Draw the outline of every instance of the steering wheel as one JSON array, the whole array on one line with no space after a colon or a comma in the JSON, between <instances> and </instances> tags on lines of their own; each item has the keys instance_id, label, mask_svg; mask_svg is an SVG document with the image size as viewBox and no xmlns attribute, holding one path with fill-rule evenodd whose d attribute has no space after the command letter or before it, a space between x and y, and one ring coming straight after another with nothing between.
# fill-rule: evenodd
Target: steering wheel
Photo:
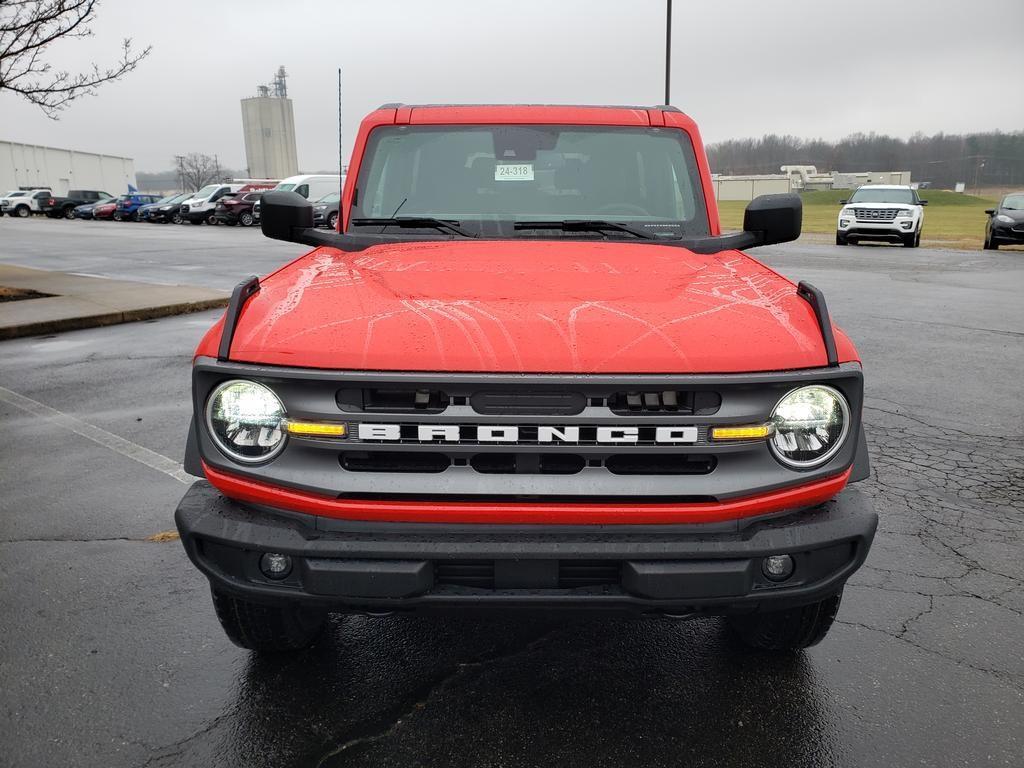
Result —
<instances>
[{"instance_id":1,"label":"steering wheel","mask_svg":"<svg viewBox=\"0 0 1024 768\"><path fill-rule=\"evenodd\" d=\"M607 213L610 214L634 214L642 216L650 216L649 212L639 206L626 203L610 203L600 207L595 211L595 215Z\"/></svg>"}]
</instances>

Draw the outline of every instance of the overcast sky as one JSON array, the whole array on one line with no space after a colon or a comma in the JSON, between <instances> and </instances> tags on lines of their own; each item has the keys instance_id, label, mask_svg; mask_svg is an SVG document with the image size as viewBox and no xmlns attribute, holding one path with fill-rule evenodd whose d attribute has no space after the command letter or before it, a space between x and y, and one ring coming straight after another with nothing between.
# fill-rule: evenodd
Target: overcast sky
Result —
<instances>
[{"instance_id":1,"label":"overcast sky","mask_svg":"<svg viewBox=\"0 0 1024 768\"><path fill-rule=\"evenodd\" d=\"M121 37L153 46L153 54L125 79L70 107L56 123L9 93L0 93L0 138L135 157L137 171L170 169L173 155L193 152L216 153L224 167L245 168L240 103L285 64L294 105L300 167L311 172L337 166L337 67L344 71L344 131L346 156L362 115L384 102L660 104L663 100L664 0L335 0L331 2L178 0L172 3L102 0L91 40L66 42L54 51L53 64L65 68L112 60ZM855 132L879 132L905 137L915 133L1024 130L1024 0L675 0L673 31L672 102L697 120L706 143L773 132L834 139Z\"/></svg>"}]
</instances>

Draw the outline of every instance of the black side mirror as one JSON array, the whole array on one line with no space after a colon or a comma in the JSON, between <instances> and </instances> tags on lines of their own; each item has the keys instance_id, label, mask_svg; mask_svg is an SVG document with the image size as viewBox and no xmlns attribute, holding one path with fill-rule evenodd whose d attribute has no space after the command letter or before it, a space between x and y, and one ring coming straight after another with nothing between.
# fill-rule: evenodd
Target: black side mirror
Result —
<instances>
[{"instance_id":1,"label":"black side mirror","mask_svg":"<svg viewBox=\"0 0 1024 768\"><path fill-rule=\"evenodd\" d=\"M269 238L292 242L305 242L302 238L304 230L313 230L313 209L309 201L293 191L268 191L260 198L261 212L261 229L263 234Z\"/></svg>"},{"instance_id":2,"label":"black side mirror","mask_svg":"<svg viewBox=\"0 0 1024 768\"><path fill-rule=\"evenodd\" d=\"M928 201L924 200L920 200L919 199L918 204L922 206L926 206L928 205Z\"/></svg>"},{"instance_id":3,"label":"black side mirror","mask_svg":"<svg viewBox=\"0 0 1024 768\"><path fill-rule=\"evenodd\" d=\"M849 202L848 201L847 199L842 199L840 200L839 201L839 205L845 205Z\"/></svg>"},{"instance_id":4,"label":"black side mirror","mask_svg":"<svg viewBox=\"0 0 1024 768\"><path fill-rule=\"evenodd\" d=\"M754 234L757 238L756 245L766 245L793 241L800 237L802 225L802 201L799 195L794 193L760 195L747 206L744 216L744 232Z\"/></svg>"},{"instance_id":5,"label":"black side mirror","mask_svg":"<svg viewBox=\"0 0 1024 768\"><path fill-rule=\"evenodd\" d=\"M996 209L986 209L984 212L988 215L992 216L996 213Z\"/></svg>"}]
</instances>

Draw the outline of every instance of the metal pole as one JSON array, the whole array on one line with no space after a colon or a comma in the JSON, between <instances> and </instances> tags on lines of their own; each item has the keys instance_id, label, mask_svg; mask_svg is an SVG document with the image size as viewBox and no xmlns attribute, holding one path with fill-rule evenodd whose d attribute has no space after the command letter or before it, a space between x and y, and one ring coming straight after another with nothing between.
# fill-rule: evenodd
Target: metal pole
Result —
<instances>
[{"instance_id":1,"label":"metal pole","mask_svg":"<svg viewBox=\"0 0 1024 768\"><path fill-rule=\"evenodd\" d=\"M343 143L342 120L342 71L340 67L338 69L338 126L339 178L343 175L344 164ZM343 191L339 188L339 194Z\"/></svg>"},{"instance_id":2,"label":"metal pole","mask_svg":"<svg viewBox=\"0 0 1024 768\"><path fill-rule=\"evenodd\" d=\"M671 102L670 91L671 51L672 15L672 0L667 0L666 11L666 33L665 56L665 93L664 104L668 106Z\"/></svg>"}]
</instances>

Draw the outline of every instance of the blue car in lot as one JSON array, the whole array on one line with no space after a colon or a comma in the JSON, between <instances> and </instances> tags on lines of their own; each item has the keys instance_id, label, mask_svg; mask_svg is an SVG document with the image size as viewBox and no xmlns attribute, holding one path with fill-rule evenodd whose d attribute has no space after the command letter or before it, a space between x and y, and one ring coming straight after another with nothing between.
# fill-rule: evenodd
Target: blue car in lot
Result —
<instances>
[{"instance_id":1,"label":"blue car in lot","mask_svg":"<svg viewBox=\"0 0 1024 768\"><path fill-rule=\"evenodd\" d=\"M119 221L132 221L136 220L138 211L140 207L157 202L161 198L156 195L133 192L119 196L113 215L114 220Z\"/></svg>"}]
</instances>

